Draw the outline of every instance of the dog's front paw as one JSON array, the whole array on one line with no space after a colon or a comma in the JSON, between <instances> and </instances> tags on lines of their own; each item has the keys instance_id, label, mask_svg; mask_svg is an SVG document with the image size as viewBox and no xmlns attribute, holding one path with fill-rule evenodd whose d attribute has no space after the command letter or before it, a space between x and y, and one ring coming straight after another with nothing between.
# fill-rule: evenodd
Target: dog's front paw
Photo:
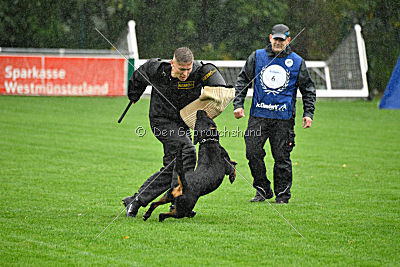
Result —
<instances>
[{"instance_id":1,"label":"dog's front paw","mask_svg":"<svg viewBox=\"0 0 400 267\"><path fill-rule=\"evenodd\" d=\"M192 218L196 215L196 212L195 211L191 211L190 215L187 217Z\"/></svg>"}]
</instances>

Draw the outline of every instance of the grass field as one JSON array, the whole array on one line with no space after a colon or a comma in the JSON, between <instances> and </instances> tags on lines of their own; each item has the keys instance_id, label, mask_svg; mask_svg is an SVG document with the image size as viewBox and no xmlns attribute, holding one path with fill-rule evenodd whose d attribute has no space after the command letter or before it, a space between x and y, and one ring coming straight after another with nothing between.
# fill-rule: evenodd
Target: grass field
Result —
<instances>
[{"instance_id":1,"label":"grass field","mask_svg":"<svg viewBox=\"0 0 400 267\"><path fill-rule=\"evenodd\" d=\"M0 265L85 265L178 266L195 265L256 266L261 264L269 266L353 265L360 266L387 266L400 265L400 110L378 110L376 101L318 101L313 126L305 130L301 128L301 102L298 106L296 146L292 155L294 174L292 197L289 205L276 205L271 202L255 203L248 202L255 192L244 179L253 182L245 159L243 138L234 136L236 129L244 131L248 119L234 120L230 107L216 120L219 130L226 130L221 142L233 159L239 163L237 181L231 186L227 178L218 190L200 199L196 207L197 217L178 220L168 219L162 223L157 222L158 213L168 211L168 206L160 207L146 223L141 219L144 209L139 210L138 218L126 218L120 200L137 190L146 178L161 167L162 146L150 132L148 117L148 99L143 99L133 106L121 125L117 121L127 102L126 98L22 97L0 96ZM135 129L141 125L148 133L142 137L137 136ZM267 165L271 179L272 161L268 146ZM300 236L280 215L284 216L304 237Z\"/></svg>"}]
</instances>

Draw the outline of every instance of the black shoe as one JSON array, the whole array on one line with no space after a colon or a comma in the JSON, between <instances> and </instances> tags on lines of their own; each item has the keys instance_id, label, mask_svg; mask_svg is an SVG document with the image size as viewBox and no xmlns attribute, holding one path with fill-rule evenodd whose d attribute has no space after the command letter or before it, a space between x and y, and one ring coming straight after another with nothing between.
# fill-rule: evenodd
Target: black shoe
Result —
<instances>
[{"instance_id":1,"label":"black shoe","mask_svg":"<svg viewBox=\"0 0 400 267\"><path fill-rule=\"evenodd\" d=\"M271 188L269 186L268 191L265 195L265 190L260 187L257 187L256 195L252 198L251 198L250 202L261 202L266 200L267 199L271 199L273 196L273 192Z\"/></svg>"},{"instance_id":2,"label":"black shoe","mask_svg":"<svg viewBox=\"0 0 400 267\"><path fill-rule=\"evenodd\" d=\"M289 200L287 199L280 199L276 198L275 201L276 204L288 204Z\"/></svg>"},{"instance_id":3,"label":"black shoe","mask_svg":"<svg viewBox=\"0 0 400 267\"><path fill-rule=\"evenodd\" d=\"M122 200L123 203L126 208L126 216L129 217L136 217L136 216L141 205L140 204L135 198L134 196L130 197L127 197Z\"/></svg>"},{"instance_id":4,"label":"black shoe","mask_svg":"<svg viewBox=\"0 0 400 267\"><path fill-rule=\"evenodd\" d=\"M264 197L257 191L255 196L254 197L250 199L250 202L261 202L266 200L266 198Z\"/></svg>"}]
</instances>

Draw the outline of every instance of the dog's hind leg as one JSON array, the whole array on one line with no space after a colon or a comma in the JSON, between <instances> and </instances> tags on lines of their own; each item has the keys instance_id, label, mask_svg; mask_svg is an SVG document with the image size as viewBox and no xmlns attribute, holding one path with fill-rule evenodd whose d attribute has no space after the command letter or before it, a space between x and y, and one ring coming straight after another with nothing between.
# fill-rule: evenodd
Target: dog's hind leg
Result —
<instances>
[{"instance_id":1,"label":"dog's hind leg","mask_svg":"<svg viewBox=\"0 0 400 267\"><path fill-rule=\"evenodd\" d=\"M150 207L143 216L143 220L146 221L151 215L155 208L156 209L158 206L163 205L172 202L173 198L170 197L170 191L168 191L164 196L157 201L152 203L151 203Z\"/></svg>"},{"instance_id":2,"label":"dog's hind leg","mask_svg":"<svg viewBox=\"0 0 400 267\"><path fill-rule=\"evenodd\" d=\"M183 187L180 175L179 174L177 178L178 182L178 186L169 190L163 197L156 202L151 203L150 207L146 213L143 216L144 221L146 221L151 215L155 208L156 209L158 206L163 205L172 202L173 200L179 196L181 196L183 192ZM172 209L171 213L173 211Z\"/></svg>"},{"instance_id":3,"label":"dog's hind leg","mask_svg":"<svg viewBox=\"0 0 400 267\"><path fill-rule=\"evenodd\" d=\"M143 216L143 220L146 221L151 215L154 210L155 209L160 205L162 205L168 203L166 202L164 197L159 200L159 201L151 203L150 207Z\"/></svg>"}]
</instances>

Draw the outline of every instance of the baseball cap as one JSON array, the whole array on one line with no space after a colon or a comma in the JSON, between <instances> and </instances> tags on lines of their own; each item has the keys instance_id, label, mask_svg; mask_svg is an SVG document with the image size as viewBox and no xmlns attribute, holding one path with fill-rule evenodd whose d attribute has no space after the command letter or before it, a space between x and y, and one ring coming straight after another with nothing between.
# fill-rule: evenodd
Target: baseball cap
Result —
<instances>
[{"instance_id":1,"label":"baseball cap","mask_svg":"<svg viewBox=\"0 0 400 267\"><path fill-rule=\"evenodd\" d=\"M289 37L290 33L288 26L287 26L283 24L278 24L274 26L273 25L271 35L272 33L272 38L280 38L286 40L287 37Z\"/></svg>"},{"instance_id":2,"label":"baseball cap","mask_svg":"<svg viewBox=\"0 0 400 267\"><path fill-rule=\"evenodd\" d=\"M196 120L196 115L198 110L204 110L211 119L213 119L222 113L226 107L235 96L235 92L234 88L226 86L205 86L202 93L198 99L192 102L183 108L180 112L181 117L186 124L191 128L194 129L195 124Z\"/></svg>"}]
</instances>

